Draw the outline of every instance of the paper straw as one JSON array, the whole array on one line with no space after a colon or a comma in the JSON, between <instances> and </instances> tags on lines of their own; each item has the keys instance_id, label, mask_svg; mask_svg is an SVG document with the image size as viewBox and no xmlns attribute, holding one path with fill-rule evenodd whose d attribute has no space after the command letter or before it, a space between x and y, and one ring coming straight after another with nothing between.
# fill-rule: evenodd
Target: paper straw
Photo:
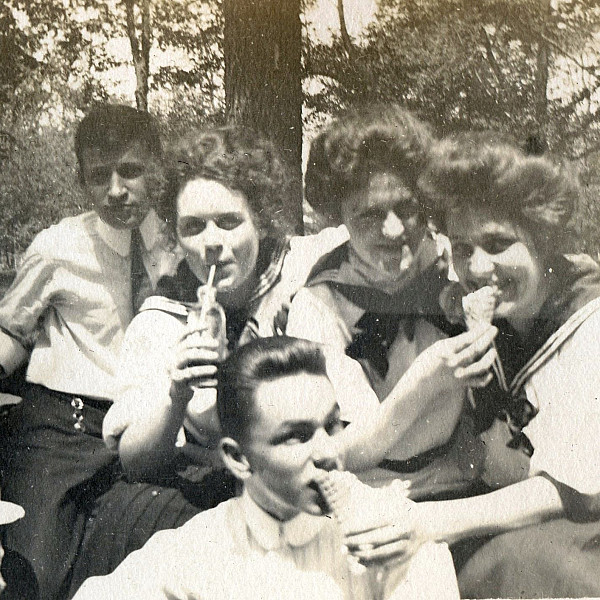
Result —
<instances>
[{"instance_id":1,"label":"paper straw","mask_svg":"<svg viewBox=\"0 0 600 600\"><path fill-rule=\"evenodd\" d=\"M206 285L206 292L203 298L202 304L199 317L199 323L203 323L204 320L209 307L210 298L210 294L207 292L213 287L216 270L216 265L212 264L210 267L208 278Z\"/></svg>"}]
</instances>

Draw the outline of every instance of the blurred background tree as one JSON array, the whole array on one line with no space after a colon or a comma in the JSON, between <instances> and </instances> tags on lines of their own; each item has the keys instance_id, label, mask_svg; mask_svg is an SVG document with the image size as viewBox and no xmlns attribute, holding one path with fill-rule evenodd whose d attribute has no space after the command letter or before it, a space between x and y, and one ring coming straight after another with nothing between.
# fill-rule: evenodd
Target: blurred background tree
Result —
<instances>
[{"instance_id":1,"label":"blurred background tree","mask_svg":"<svg viewBox=\"0 0 600 600\"><path fill-rule=\"evenodd\" d=\"M584 248L596 254L599 250L600 193L600 8L594 0L231 0L7 0L0 9L0 205L0 260L7 267L41 227L86 208L78 187L71 147L74 124L93 103L108 100L145 106L160 118L166 138L195 124L218 123L230 118L265 130L284 148L296 173L301 172L301 141L307 142L317 128L342 109L376 101L399 101L432 123L439 135L461 128L493 128L512 134L533 151L553 151L579 163L585 188L575 221ZM305 224L310 231L318 225L305 206ZM290 208L300 214L299 187ZM363 29L355 27L359 11L367 22Z\"/></svg>"}]
</instances>

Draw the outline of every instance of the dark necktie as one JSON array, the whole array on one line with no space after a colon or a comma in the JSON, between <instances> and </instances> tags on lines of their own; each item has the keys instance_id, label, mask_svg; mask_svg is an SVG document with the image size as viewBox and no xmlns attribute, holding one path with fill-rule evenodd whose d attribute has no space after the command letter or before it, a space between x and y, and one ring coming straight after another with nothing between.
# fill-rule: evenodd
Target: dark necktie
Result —
<instances>
[{"instance_id":1,"label":"dark necktie","mask_svg":"<svg viewBox=\"0 0 600 600\"><path fill-rule=\"evenodd\" d=\"M135 315L144 301L151 293L151 283L143 261L143 252L144 246L142 237L139 228L134 228L131 233L131 246L130 250L131 268L131 297L133 314Z\"/></svg>"}]
</instances>

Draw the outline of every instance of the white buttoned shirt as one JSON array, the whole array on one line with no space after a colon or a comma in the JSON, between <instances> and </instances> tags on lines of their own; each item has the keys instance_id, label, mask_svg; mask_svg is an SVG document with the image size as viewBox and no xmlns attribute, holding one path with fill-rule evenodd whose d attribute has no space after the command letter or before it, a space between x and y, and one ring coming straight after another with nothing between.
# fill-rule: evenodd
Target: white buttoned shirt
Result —
<instances>
[{"instance_id":1,"label":"white buttoned shirt","mask_svg":"<svg viewBox=\"0 0 600 600\"><path fill-rule=\"evenodd\" d=\"M178 529L159 532L141 549L131 554L111 575L87 579L73 600L114 600L140 598L147 600L198 600L203 599L252 600L276 598L280 600L353 600L374 599L373 572L368 570L355 571L342 549L342 538L336 522L328 517L314 517L303 513L283 524L262 510L245 491L242 496L225 502L215 508L200 514ZM425 544L408 565L399 566L396 573L388 573L395 589L387 592L385 598L406 600L412 598L459 598L451 557L446 545Z\"/></svg>"},{"instance_id":2,"label":"white buttoned shirt","mask_svg":"<svg viewBox=\"0 0 600 600\"><path fill-rule=\"evenodd\" d=\"M132 318L130 249L132 233L128 230L116 230L103 223L95 212L88 212L77 216L67 218L38 234L24 255L15 280L0 303L0 363L8 374L25 361L30 353L27 380L57 391L109 400L114 398L114 375L125 330ZM181 256L169 249L156 214L151 211L139 228L145 246L141 256L153 286L163 274L172 272Z\"/></svg>"}]
</instances>

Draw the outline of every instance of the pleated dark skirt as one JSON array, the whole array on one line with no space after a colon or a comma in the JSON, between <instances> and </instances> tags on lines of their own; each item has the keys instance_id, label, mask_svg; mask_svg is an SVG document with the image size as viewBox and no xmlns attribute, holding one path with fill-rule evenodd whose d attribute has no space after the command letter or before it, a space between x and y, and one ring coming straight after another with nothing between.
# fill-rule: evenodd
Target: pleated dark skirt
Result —
<instances>
[{"instance_id":1,"label":"pleated dark skirt","mask_svg":"<svg viewBox=\"0 0 600 600\"><path fill-rule=\"evenodd\" d=\"M481 546L469 559L459 573L459 586L463 598L561 598L600 597L600 522L576 523L567 519L557 519L542 524L497 536Z\"/></svg>"},{"instance_id":2,"label":"pleated dark skirt","mask_svg":"<svg viewBox=\"0 0 600 600\"><path fill-rule=\"evenodd\" d=\"M192 467L192 477L179 475L163 485L147 483L131 483L122 478L111 489L98 499L94 512L87 525L85 537L76 561L71 582L70 597L88 577L110 574L128 554L142 547L154 533L166 529L177 528L199 513L210 508L235 495L237 484L232 475L224 469L212 470Z\"/></svg>"}]
</instances>

